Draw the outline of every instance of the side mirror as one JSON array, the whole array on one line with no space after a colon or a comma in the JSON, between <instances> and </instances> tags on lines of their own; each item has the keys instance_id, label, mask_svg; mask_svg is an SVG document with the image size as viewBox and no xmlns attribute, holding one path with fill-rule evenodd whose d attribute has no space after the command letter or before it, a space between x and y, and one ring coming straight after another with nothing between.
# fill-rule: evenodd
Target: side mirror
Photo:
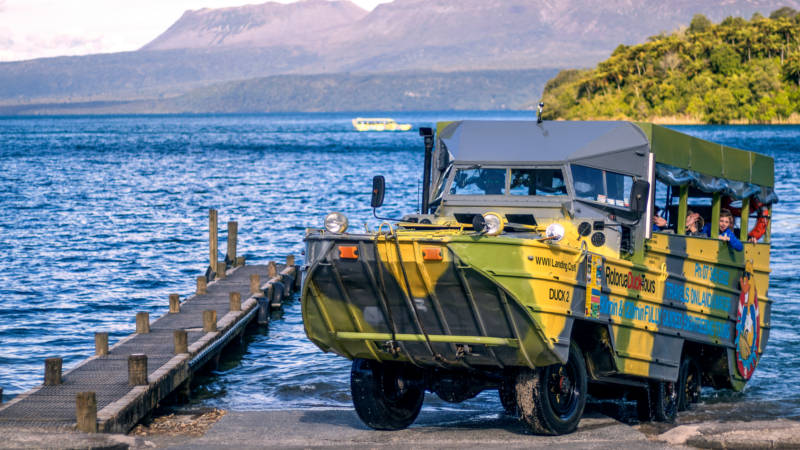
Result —
<instances>
[{"instance_id":1,"label":"side mirror","mask_svg":"<svg viewBox=\"0 0 800 450\"><path fill-rule=\"evenodd\" d=\"M630 209L637 217L641 217L647 208L648 197L650 188L649 182L642 180L637 180L632 184L629 200Z\"/></svg>"},{"instance_id":2,"label":"side mirror","mask_svg":"<svg viewBox=\"0 0 800 450\"><path fill-rule=\"evenodd\" d=\"M385 188L385 179L382 175L378 175L373 177L372 195L371 202L371 208L377 208L382 206L384 200Z\"/></svg>"}]
</instances>

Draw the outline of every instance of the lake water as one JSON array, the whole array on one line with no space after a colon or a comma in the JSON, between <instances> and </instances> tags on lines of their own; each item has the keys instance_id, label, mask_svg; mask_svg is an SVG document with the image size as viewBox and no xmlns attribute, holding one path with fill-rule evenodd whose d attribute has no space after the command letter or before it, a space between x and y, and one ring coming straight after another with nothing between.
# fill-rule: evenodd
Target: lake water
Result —
<instances>
[{"instance_id":1,"label":"lake water","mask_svg":"<svg viewBox=\"0 0 800 450\"><path fill-rule=\"evenodd\" d=\"M351 114L298 114L292 115L0 118L0 383L6 399L42 383L44 358L61 355L67 369L94 353L93 331L109 331L111 343L134 331L134 313L147 310L154 318L168 311L168 293L192 294L195 278L207 268L207 209L218 208L222 233L228 220L239 221L239 251L253 264L282 259L291 252L301 258L304 228L321 226L325 213L338 210L350 217L351 227L377 226L368 206L372 176L383 173L388 180L384 216L397 216L417 209L423 148L418 133L357 133L350 124ZM745 393L703 391L705 403L777 400L776 415L800 415L800 282L797 278L800 224L800 126L684 126L680 131L727 145L762 152L774 157L779 201L774 213L770 296L774 302L769 347ZM228 360L196 389L194 404L235 410L349 406L349 360L321 352L304 337L298 301L287 303L282 317L252 336L244 353ZM531 113L446 113L392 114L396 120L430 127L435 121L468 118L532 118ZM501 411L496 393L490 391L462 405L447 405L429 394L425 408L478 408Z\"/></svg>"}]
</instances>

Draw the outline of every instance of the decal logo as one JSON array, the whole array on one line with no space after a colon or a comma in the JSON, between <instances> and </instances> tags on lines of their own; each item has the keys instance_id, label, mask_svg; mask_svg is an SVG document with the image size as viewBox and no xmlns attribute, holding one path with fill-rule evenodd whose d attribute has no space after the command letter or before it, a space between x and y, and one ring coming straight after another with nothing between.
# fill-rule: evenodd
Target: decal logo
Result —
<instances>
[{"instance_id":1,"label":"decal logo","mask_svg":"<svg viewBox=\"0 0 800 450\"><path fill-rule=\"evenodd\" d=\"M619 272L613 268L615 267L607 266L605 272L605 279L607 284L610 285L638 291L643 291L649 293L655 293L656 291L655 280L647 278L646 273L638 274L631 271L626 272L622 271Z\"/></svg>"},{"instance_id":2,"label":"decal logo","mask_svg":"<svg viewBox=\"0 0 800 450\"><path fill-rule=\"evenodd\" d=\"M758 352L760 337L760 313L755 285L750 278L750 274L746 273L740 280L741 292L738 307L738 319L736 327L736 351L737 367L740 374L745 380L750 379L758 363Z\"/></svg>"}]
</instances>

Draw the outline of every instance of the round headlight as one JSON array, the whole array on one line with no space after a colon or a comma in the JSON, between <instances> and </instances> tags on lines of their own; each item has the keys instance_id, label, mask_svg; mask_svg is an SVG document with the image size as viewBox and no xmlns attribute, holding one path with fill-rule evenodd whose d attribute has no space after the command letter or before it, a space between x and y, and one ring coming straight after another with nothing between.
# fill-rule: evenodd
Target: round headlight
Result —
<instances>
[{"instance_id":1,"label":"round headlight","mask_svg":"<svg viewBox=\"0 0 800 450\"><path fill-rule=\"evenodd\" d=\"M348 226L348 221L346 217L342 214L337 212L332 212L325 217L324 224L326 230L333 233L344 233Z\"/></svg>"},{"instance_id":2,"label":"round headlight","mask_svg":"<svg viewBox=\"0 0 800 450\"><path fill-rule=\"evenodd\" d=\"M496 213L490 212L483 215L485 223L484 229L484 233L491 236L499 235L504 229L505 221L503 217Z\"/></svg>"},{"instance_id":3,"label":"round headlight","mask_svg":"<svg viewBox=\"0 0 800 450\"><path fill-rule=\"evenodd\" d=\"M565 236L565 231L564 227L560 224L556 223L552 223L546 228L545 232L546 238L557 242L561 240Z\"/></svg>"}]
</instances>

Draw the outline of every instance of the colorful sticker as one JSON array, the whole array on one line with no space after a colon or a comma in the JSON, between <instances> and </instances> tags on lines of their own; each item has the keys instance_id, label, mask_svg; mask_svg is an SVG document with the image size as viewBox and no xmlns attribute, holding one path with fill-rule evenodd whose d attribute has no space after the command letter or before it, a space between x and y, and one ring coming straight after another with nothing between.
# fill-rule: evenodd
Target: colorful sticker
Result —
<instances>
[{"instance_id":1,"label":"colorful sticker","mask_svg":"<svg viewBox=\"0 0 800 450\"><path fill-rule=\"evenodd\" d=\"M741 292L738 307L738 319L736 327L736 349L737 367L740 374L745 380L749 380L757 365L759 358L758 354L760 335L760 314L755 283L751 281L750 273L746 272L744 277L740 278Z\"/></svg>"},{"instance_id":2,"label":"colorful sticker","mask_svg":"<svg viewBox=\"0 0 800 450\"><path fill-rule=\"evenodd\" d=\"M586 286L586 306L585 313L586 317L599 318L602 293L603 270L602 257L597 255L588 254L586 258L586 273L587 277Z\"/></svg>"}]
</instances>

